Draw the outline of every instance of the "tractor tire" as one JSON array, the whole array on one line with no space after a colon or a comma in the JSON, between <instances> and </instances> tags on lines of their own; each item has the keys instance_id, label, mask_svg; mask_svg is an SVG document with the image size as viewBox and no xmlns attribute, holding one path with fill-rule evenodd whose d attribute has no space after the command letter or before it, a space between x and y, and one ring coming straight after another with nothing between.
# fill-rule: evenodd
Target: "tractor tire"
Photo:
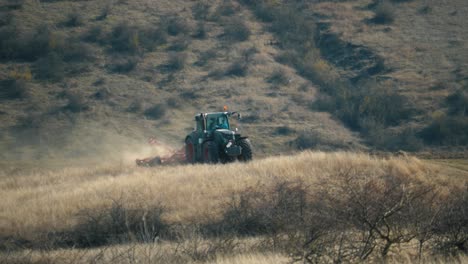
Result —
<instances>
[{"instance_id":1,"label":"tractor tire","mask_svg":"<svg viewBox=\"0 0 468 264\"><path fill-rule=\"evenodd\" d=\"M218 149L216 143L212 141L208 141L203 144L203 159L204 163L218 163L219 161L219 154Z\"/></svg>"},{"instance_id":2,"label":"tractor tire","mask_svg":"<svg viewBox=\"0 0 468 264\"><path fill-rule=\"evenodd\" d=\"M185 141L185 154L186 162L190 164L196 163L195 162L195 155L194 146L190 138L187 138Z\"/></svg>"},{"instance_id":3,"label":"tractor tire","mask_svg":"<svg viewBox=\"0 0 468 264\"><path fill-rule=\"evenodd\" d=\"M242 149L241 154L242 155L238 156L238 160L242 162L247 162L251 160L252 160L253 155L252 146L249 140L247 139L242 139L237 143Z\"/></svg>"}]
</instances>

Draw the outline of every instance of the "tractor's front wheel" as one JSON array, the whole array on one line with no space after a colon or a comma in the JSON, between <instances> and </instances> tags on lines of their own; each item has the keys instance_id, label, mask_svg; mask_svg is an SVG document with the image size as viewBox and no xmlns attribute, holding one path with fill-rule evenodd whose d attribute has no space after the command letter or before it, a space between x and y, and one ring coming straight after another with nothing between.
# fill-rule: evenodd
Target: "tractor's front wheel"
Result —
<instances>
[{"instance_id":1,"label":"tractor's front wheel","mask_svg":"<svg viewBox=\"0 0 468 264\"><path fill-rule=\"evenodd\" d=\"M219 159L219 154L217 146L215 142L211 141L208 141L203 144L203 158L205 163L218 163Z\"/></svg>"},{"instance_id":2,"label":"tractor's front wheel","mask_svg":"<svg viewBox=\"0 0 468 264\"><path fill-rule=\"evenodd\" d=\"M195 156L194 147L193 143L192 143L190 138L187 138L185 141L185 154L186 162L191 164L195 163Z\"/></svg>"},{"instance_id":3,"label":"tractor's front wheel","mask_svg":"<svg viewBox=\"0 0 468 264\"><path fill-rule=\"evenodd\" d=\"M238 156L238 160L242 162L246 162L252 160L253 155L252 146L249 140L247 139L242 139L237 143L242 149L241 154L242 155Z\"/></svg>"}]
</instances>

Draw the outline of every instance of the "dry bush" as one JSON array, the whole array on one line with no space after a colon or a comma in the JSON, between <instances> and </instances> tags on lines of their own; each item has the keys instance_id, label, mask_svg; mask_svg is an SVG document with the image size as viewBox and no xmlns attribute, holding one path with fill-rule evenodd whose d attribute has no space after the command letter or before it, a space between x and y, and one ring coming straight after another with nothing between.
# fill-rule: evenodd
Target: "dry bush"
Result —
<instances>
[{"instance_id":1,"label":"dry bush","mask_svg":"<svg viewBox=\"0 0 468 264\"><path fill-rule=\"evenodd\" d=\"M66 72L65 71L66 66L61 55L55 52L50 52L47 56L40 59L36 61L33 68L34 72L36 78L44 80L49 80L57 82L62 80L65 76Z\"/></svg>"},{"instance_id":2,"label":"dry bush","mask_svg":"<svg viewBox=\"0 0 468 264\"><path fill-rule=\"evenodd\" d=\"M346 149L350 147L347 143L342 140L331 139L325 132L321 132L316 130L312 130L308 131L304 131L299 134L296 139L291 142L294 147L299 150L314 149L330 150L331 149Z\"/></svg>"},{"instance_id":3,"label":"dry bush","mask_svg":"<svg viewBox=\"0 0 468 264\"><path fill-rule=\"evenodd\" d=\"M104 37L102 27L103 26L95 25L86 30L82 36L83 41L99 43L104 43Z\"/></svg>"},{"instance_id":4,"label":"dry bush","mask_svg":"<svg viewBox=\"0 0 468 264\"><path fill-rule=\"evenodd\" d=\"M379 24L388 24L393 22L395 18L395 13L393 5L387 2L382 2L377 5L374 18L373 17L372 22Z\"/></svg>"},{"instance_id":5,"label":"dry bush","mask_svg":"<svg viewBox=\"0 0 468 264\"><path fill-rule=\"evenodd\" d=\"M166 105L162 104L157 104L149 108L144 111L144 115L148 118L153 119L158 119L162 118L165 114L167 109Z\"/></svg>"},{"instance_id":6,"label":"dry bush","mask_svg":"<svg viewBox=\"0 0 468 264\"><path fill-rule=\"evenodd\" d=\"M173 42L168 48L168 50L173 51L179 52L187 49L191 42L191 40L189 37L183 36L181 37L179 37L173 41Z\"/></svg>"},{"instance_id":7,"label":"dry bush","mask_svg":"<svg viewBox=\"0 0 468 264\"><path fill-rule=\"evenodd\" d=\"M89 107L86 99L83 94L82 94L78 92L66 92L65 94L65 98L68 102L64 109L75 113L84 111L88 109Z\"/></svg>"},{"instance_id":8,"label":"dry bush","mask_svg":"<svg viewBox=\"0 0 468 264\"><path fill-rule=\"evenodd\" d=\"M200 20L205 20L208 18L210 11L210 5L207 3L203 1L196 1L198 2L194 4L192 8L192 14L195 19Z\"/></svg>"},{"instance_id":9,"label":"dry bush","mask_svg":"<svg viewBox=\"0 0 468 264\"><path fill-rule=\"evenodd\" d=\"M190 31L190 26L185 19L179 16L175 15L173 16L163 17L161 20L161 27L166 29L167 33L172 36L176 36L180 34L188 34Z\"/></svg>"},{"instance_id":10,"label":"dry bush","mask_svg":"<svg viewBox=\"0 0 468 264\"><path fill-rule=\"evenodd\" d=\"M446 98L446 104L449 109L449 114L451 115L455 115L468 116L468 92L465 92L461 90L457 90Z\"/></svg>"},{"instance_id":11,"label":"dry bush","mask_svg":"<svg viewBox=\"0 0 468 264\"><path fill-rule=\"evenodd\" d=\"M276 86L284 86L289 84L289 81L290 79L287 73L282 69L277 69L268 77L267 81L273 85Z\"/></svg>"},{"instance_id":12,"label":"dry bush","mask_svg":"<svg viewBox=\"0 0 468 264\"><path fill-rule=\"evenodd\" d=\"M420 131L419 135L427 144L436 145L468 145L468 136L466 132L468 129L468 119L464 116L448 116L444 114L440 116L433 116L430 124L424 128Z\"/></svg>"},{"instance_id":13,"label":"dry bush","mask_svg":"<svg viewBox=\"0 0 468 264\"><path fill-rule=\"evenodd\" d=\"M186 65L187 61L187 56L185 53L181 52L173 52L169 53L169 58L167 63L165 66L166 69L170 71L179 71L183 69Z\"/></svg>"},{"instance_id":14,"label":"dry bush","mask_svg":"<svg viewBox=\"0 0 468 264\"><path fill-rule=\"evenodd\" d=\"M157 46L167 43L167 34L161 26L152 26L140 30L140 36L139 34L140 43L142 47L149 51L153 51Z\"/></svg>"},{"instance_id":15,"label":"dry bush","mask_svg":"<svg viewBox=\"0 0 468 264\"><path fill-rule=\"evenodd\" d=\"M279 135L286 136L294 133L295 131L294 129L288 126L281 126L277 128L276 128L274 133L277 135Z\"/></svg>"},{"instance_id":16,"label":"dry bush","mask_svg":"<svg viewBox=\"0 0 468 264\"><path fill-rule=\"evenodd\" d=\"M84 24L84 20L82 15L81 14L78 10L74 10L68 14L66 20L63 24L68 27L74 27L81 26Z\"/></svg>"},{"instance_id":17,"label":"dry bush","mask_svg":"<svg viewBox=\"0 0 468 264\"><path fill-rule=\"evenodd\" d=\"M248 63L242 60L238 60L234 62L226 69L226 70L224 74L228 76L230 76L245 77L248 73Z\"/></svg>"},{"instance_id":18,"label":"dry bush","mask_svg":"<svg viewBox=\"0 0 468 264\"><path fill-rule=\"evenodd\" d=\"M233 18L224 22L224 32L223 37L231 41L238 41L240 42L248 40L251 34L251 32L249 28L242 19L238 18Z\"/></svg>"},{"instance_id":19,"label":"dry bush","mask_svg":"<svg viewBox=\"0 0 468 264\"><path fill-rule=\"evenodd\" d=\"M102 9L101 10L100 14L96 17L96 20L101 21L101 20L105 20L107 18L111 11L111 6L112 5L108 4Z\"/></svg>"},{"instance_id":20,"label":"dry bush","mask_svg":"<svg viewBox=\"0 0 468 264\"><path fill-rule=\"evenodd\" d=\"M236 10L236 8L234 4L230 1L225 1L221 3L217 8L214 15L217 16L217 15L222 16L231 16L235 14Z\"/></svg>"},{"instance_id":21,"label":"dry bush","mask_svg":"<svg viewBox=\"0 0 468 264\"><path fill-rule=\"evenodd\" d=\"M119 52L130 52L135 53L139 51L140 47L138 29L134 26L129 25L127 22L122 22L114 27L110 35L109 40L113 50Z\"/></svg>"},{"instance_id":22,"label":"dry bush","mask_svg":"<svg viewBox=\"0 0 468 264\"><path fill-rule=\"evenodd\" d=\"M4 80L0 80L0 88L1 86L0 95L0 100L5 99L9 100L14 99L22 99L26 97L28 91L27 87L27 83L25 80L19 79L8 79Z\"/></svg>"},{"instance_id":23,"label":"dry bush","mask_svg":"<svg viewBox=\"0 0 468 264\"><path fill-rule=\"evenodd\" d=\"M437 219L433 228L435 243L435 251L447 255L451 255L455 256L461 253L468 254L468 185L465 181L465 186L461 185L458 189L452 190L442 202L440 211L437 216Z\"/></svg>"},{"instance_id":24,"label":"dry bush","mask_svg":"<svg viewBox=\"0 0 468 264\"><path fill-rule=\"evenodd\" d=\"M366 137L367 141L374 146L379 149L383 149L391 151L405 150L406 151L417 151L422 148L423 144L422 140L417 136L417 131L411 127L396 130L387 128L379 122L377 122L370 118L362 118L359 122L360 130Z\"/></svg>"},{"instance_id":25,"label":"dry bush","mask_svg":"<svg viewBox=\"0 0 468 264\"><path fill-rule=\"evenodd\" d=\"M201 39L205 39L207 36L207 30L204 22L199 22L198 21L197 26L193 35L194 38Z\"/></svg>"},{"instance_id":26,"label":"dry bush","mask_svg":"<svg viewBox=\"0 0 468 264\"><path fill-rule=\"evenodd\" d=\"M196 61L195 65L200 66L205 66L211 60L217 57L218 54L216 50L210 49L204 52L200 52L199 55L197 62Z\"/></svg>"},{"instance_id":27,"label":"dry bush","mask_svg":"<svg viewBox=\"0 0 468 264\"><path fill-rule=\"evenodd\" d=\"M161 218L164 211L164 207L160 205L144 209L130 209L125 207L122 200L113 200L110 207L94 211L86 209L79 213L78 218L78 224L67 234L65 243L78 247L92 247L119 243L134 242L138 241L143 242L153 242L161 236L166 235L168 227Z\"/></svg>"},{"instance_id":28,"label":"dry bush","mask_svg":"<svg viewBox=\"0 0 468 264\"><path fill-rule=\"evenodd\" d=\"M140 59L136 56L117 56L119 57L114 57L109 65L107 65L108 70L113 73L119 73L123 74L128 73L135 69Z\"/></svg>"}]
</instances>

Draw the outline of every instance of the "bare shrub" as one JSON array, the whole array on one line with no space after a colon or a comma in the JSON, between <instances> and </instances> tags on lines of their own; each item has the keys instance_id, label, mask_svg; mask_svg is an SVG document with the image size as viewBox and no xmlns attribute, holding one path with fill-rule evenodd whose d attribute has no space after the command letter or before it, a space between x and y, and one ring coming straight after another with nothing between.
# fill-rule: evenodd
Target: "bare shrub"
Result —
<instances>
[{"instance_id":1,"label":"bare shrub","mask_svg":"<svg viewBox=\"0 0 468 264\"><path fill-rule=\"evenodd\" d=\"M435 238L435 251L447 255L456 255L461 253L468 254L468 185L466 182L464 186L460 186L460 188L456 190L452 190L444 200L442 206L441 211L438 215L438 220L435 225L435 232L437 235Z\"/></svg>"},{"instance_id":2,"label":"bare shrub","mask_svg":"<svg viewBox=\"0 0 468 264\"><path fill-rule=\"evenodd\" d=\"M22 99L26 97L28 89L27 88L27 84L25 80L19 79L8 79L4 80L0 80L0 88L1 86L0 95L0 100L3 99Z\"/></svg>"},{"instance_id":3,"label":"bare shrub","mask_svg":"<svg viewBox=\"0 0 468 264\"><path fill-rule=\"evenodd\" d=\"M56 52L50 52L47 56L36 61L33 68L36 78L45 80L58 81L62 80L65 76L65 64L61 55Z\"/></svg>"},{"instance_id":4,"label":"bare shrub","mask_svg":"<svg viewBox=\"0 0 468 264\"><path fill-rule=\"evenodd\" d=\"M63 60L66 62L81 62L92 61L94 58L94 52L89 44L86 44L81 42L77 39L69 38L67 41L67 45L63 48L62 52Z\"/></svg>"},{"instance_id":5,"label":"bare shrub","mask_svg":"<svg viewBox=\"0 0 468 264\"><path fill-rule=\"evenodd\" d=\"M194 64L197 66L203 66L207 65L208 61L209 61L217 57L218 54L217 54L216 50L210 49L204 52L200 52L199 55L197 62Z\"/></svg>"},{"instance_id":6,"label":"bare shrub","mask_svg":"<svg viewBox=\"0 0 468 264\"><path fill-rule=\"evenodd\" d=\"M291 144L300 150L311 149L321 149L325 150L336 149L344 149L349 148L348 144L342 140L335 139L331 138L323 132L315 130L311 130L309 131L305 131L300 133L296 139L291 142Z\"/></svg>"},{"instance_id":7,"label":"bare shrub","mask_svg":"<svg viewBox=\"0 0 468 264\"><path fill-rule=\"evenodd\" d=\"M187 49L191 42L190 38L184 36L182 37L178 37L172 44L168 49L168 50L173 51L183 51Z\"/></svg>"},{"instance_id":8,"label":"bare shrub","mask_svg":"<svg viewBox=\"0 0 468 264\"><path fill-rule=\"evenodd\" d=\"M224 22L224 37L225 37L229 40L234 41L238 41L240 42L248 40L251 34L251 32L247 25L246 25L244 21L239 18L234 18Z\"/></svg>"},{"instance_id":9,"label":"bare shrub","mask_svg":"<svg viewBox=\"0 0 468 264\"><path fill-rule=\"evenodd\" d=\"M383 257L387 256L392 246L396 244L407 243L417 236L417 229L413 229L415 220L420 220L423 215L419 215L422 211L417 209L422 205L431 200L434 194L434 186L414 179L409 179L399 174L384 174L380 176L362 175L356 175L350 167L337 176L334 182L334 188L324 189L320 196L330 205L332 210L340 222L346 223L347 228L355 228L358 235L353 244L359 259L367 259L375 250L379 250L379 254Z\"/></svg>"},{"instance_id":10,"label":"bare shrub","mask_svg":"<svg viewBox=\"0 0 468 264\"><path fill-rule=\"evenodd\" d=\"M158 119L162 118L165 114L167 109L166 110L166 105L162 104L157 104L149 108L144 111L144 115L148 118L153 119Z\"/></svg>"},{"instance_id":11,"label":"bare shrub","mask_svg":"<svg viewBox=\"0 0 468 264\"><path fill-rule=\"evenodd\" d=\"M135 100L137 101L134 101L128 106L127 111L130 112L135 113L140 112L143 107L141 101L139 100Z\"/></svg>"},{"instance_id":12,"label":"bare shrub","mask_svg":"<svg viewBox=\"0 0 468 264\"><path fill-rule=\"evenodd\" d=\"M293 134L295 131L294 129L288 126L281 126L277 128L276 128L274 133L278 135L282 135L284 136Z\"/></svg>"},{"instance_id":13,"label":"bare shrub","mask_svg":"<svg viewBox=\"0 0 468 264\"><path fill-rule=\"evenodd\" d=\"M390 3L386 2L382 2L377 5L374 18L371 20L375 23L380 24L388 24L393 22L395 18L395 13L394 8Z\"/></svg>"},{"instance_id":14,"label":"bare shrub","mask_svg":"<svg viewBox=\"0 0 468 264\"><path fill-rule=\"evenodd\" d=\"M282 69L277 69L268 77L267 81L273 85L276 86L284 86L289 84L289 81L290 79L286 72Z\"/></svg>"},{"instance_id":15,"label":"bare shrub","mask_svg":"<svg viewBox=\"0 0 468 264\"><path fill-rule=\"evenodd\" d=\"M192 8L192 14L195 19L200 20L206 20L209 14L210 10L210 5L207 3L203 1L197 1Z\"/></svg>"},{"instance_id":16,"label":"bare shrub","mask_svg":"<svg viewBox=\"0 0 468 264\"><path fill-rule=\"evenodd\" d=\"M149 51L153 51L157 46L167 43L167 32L160 27L162 26L154 26L143 29L141 29L140 32L139 37L141 46L145 48L145 49Z\"/></svg>"},{"instance_id":17,"label":"bare shrub","mask_svg":"<svg viewBox=\"0 0 468 264\"><path fill-rule=\"evenodd\" d=\"M179 16L168 16L170 17L166 17L162 18L161 23L162 27L166 29L167 33L172 36L176 36L180 34L186 34L190 32L190 27L186 20L183 18Z\"/></svg>"},{"instance_id":18,"label":"bare shrub","mask_svg":"<svg viewBox=\"0 0 468 264\"><path fill-rule=\"evenodd\" d=\"M236 8L232 2L225 1L221 3L216 10L216 13L222 16L231 16L235 14L236 10Z\"/></svg>"},{"instance_id":19,"label":"bare shrub","mask_svg":"<svg viewBox=\"0 0 468 264\"><path fill-rule=\"evenodd\" d=\"M198 22L196 27L195 32L193 35L194 38L201 39L205 39L207 36L207 30L205 25L206 24L202 22Z\"/></svg>"},{"instance_id":20,"label":"bare shrub","mask_svg":"<svg viewBox=\"0 0 468 264\"><path fill-rule=\"evenodd\" d=\"M169 54L169 58L167 64L165 65L168 70L173 71L179 71L183 69L186 65L187 60L187 56L185 53L179 52L172 52Z\"/></svg>"},{"instance_id":21,"label":"bare shrub","mask_svg":"<svg viewBox=\"0 0 468 264\"><path fill-rule=\"evenodd\" d=\"M139 37L138 31L136 27L132 26L125 22L122 22L114 27L110 35L110 43L114 51L123 52L131 52L135 53L135 52L139 51L140 46Z\"/></svg>"},{"instance_id":22,"label":"bare shrub","mask_svg":"<svg viewBox=\"0 0 468 264\"><path fill-rule=\"evenodd\" d=\"M110 13L111 11L111 5L109 4L107 5L102 9L101 10L100 14L96 17L96 20L100 21L106 19Z\"/></svg>"},{"instance_id":23,"label":"bare shrub","mask_svg":"<svg viewBox=\"0 0 468 264\"><path fill-rule=\"evenodd\" d=\"M443 114L439 116L433 116L431 123L420 131L419 136L427 143L433 145L440 145L444 144L453 145L468 145L468 136L465 131L468 131L468 119L464 116L447 116Z\"/></svg>"},{"instance_id":24,"label":"bare shrub","mask_svg":"<svg viewBox=\"0 0 468 264\"><path fill-rule=\"evenodd\" d=\"M79 247L91 247L132 241L149 242L154 242L156 238L164 234L168 227L161 218L165 208L159 205L145 209L129 209L124 206L122 200L113 200L111 206L98 211L84 210L78 215L79 223L70 234L70 241L66 243L75 245Z\"/></svg>"},{"instance_id":25,"label":"bare shrub","mask_svg":"<svg viewBox=\"0 0 468 264\"><path fill-rule=\"evenodd\" d=\"M17 10L22 8L25 1L26 0L7 0L6 7L10 9L11 10Z\"/></svg>"},{"instance_id":26,"label":"bare shrub","mask_svg":"<svg viewBox=\"0 0 468 264\"><path fill-rule=\"evenodd\" d=\"M234 62L226 69L225 74L226 75L230 76L234 76L243 77L247 75L248 71L248 63L242 60L238 60Z\"/></svg>"},{"instance_id":27,"label":"bare shrub","mask_svg":"<svg viewBox=\"0 0 468 264\"><path fill-rule=\"evenodd\" d=\"M74 27L81 26L84 24L84 20L81 14L78 10L74 10L68 14L65 22L64 23L65 26L70 27Z\"/></svg>"},{"instance_id":28,"label":"bare shrub","mask_svg":"<svg viewBox=\"0 0 468 264\"><path fill-rule=\"evenodd\" d=\"M103 43L104 41L103 31L101 26L97 25L93 26L83 33L82 38L85 41L90 42Z\"/></svg>"},{"instance_id":29,"label":"bare shrub","mask_svg":"<svg viewBox=\"0 0 468 264\"><path fill-rule=\"evenodd\" d=\"M446 98L446 104L449 109L449 114L454 115L468 116L468 92L464 92L461 90L457 90Z\"/></svg>"},{"instance_id":30,"label":"bare shrub","mask_svg":"<svg viewBox=\"0 0 468 264\"><path fill-rule=\"evenodd\" d=\"M107 66L110 71L114 73L126 73L130 72L135 69L135 68L138 64L139 60L139 58L135 56L120 56L112 59L112 63Z\"/></svg>"},{"instance_id":31,"label":"bare shrub","mask_svg":"<svg viewBox=\"0 0 468 264\"><path fill-rule=\"evenodd\" d=\"M61 36L52 32L47 25L41 25L36 27L33 33L27 34L21 37L11 43L15 45L13 48L12 53L12 58L19 59L23 59L29 61L34 61L46 55L55 48L56 49L60 50L63 40ZM55 46L51 46L52 43Z\"/></svg>"},{"instance_id":32,"label":"bare shrub","mask_svg":"<svg viewBox=\"0 0 468 264\"><path fill-rule=\"evenodd\" d=\"M88 104L83 94L76 92L66 92L65 94L65 98L68 102L64 109L75 113L84 111L88 109Z\"/></svg>"}]
</instances>

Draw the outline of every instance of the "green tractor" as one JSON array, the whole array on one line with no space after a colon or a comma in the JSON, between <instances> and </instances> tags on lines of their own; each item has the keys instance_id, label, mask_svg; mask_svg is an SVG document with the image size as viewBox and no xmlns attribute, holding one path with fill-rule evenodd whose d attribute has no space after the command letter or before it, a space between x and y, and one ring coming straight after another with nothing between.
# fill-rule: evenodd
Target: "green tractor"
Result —
<instances>
[{"instance_id":1,"label":"green tractor","mask_svg":"<svg viewBox=\"0 0 468 264\"><path fill-rule=\"evenodd\" d=\"M246 162L252 159L252 146L248 138L243 136L237 132L237 127L235 130L231 130L229 119L233 116L237 116L240 121L241 116L238 112L225 112L201 113L195 116L196 125L194 130L185 138L185 155L187 163L225 163L232 162L236 160Z\"/></svg>"}]
</instances>

